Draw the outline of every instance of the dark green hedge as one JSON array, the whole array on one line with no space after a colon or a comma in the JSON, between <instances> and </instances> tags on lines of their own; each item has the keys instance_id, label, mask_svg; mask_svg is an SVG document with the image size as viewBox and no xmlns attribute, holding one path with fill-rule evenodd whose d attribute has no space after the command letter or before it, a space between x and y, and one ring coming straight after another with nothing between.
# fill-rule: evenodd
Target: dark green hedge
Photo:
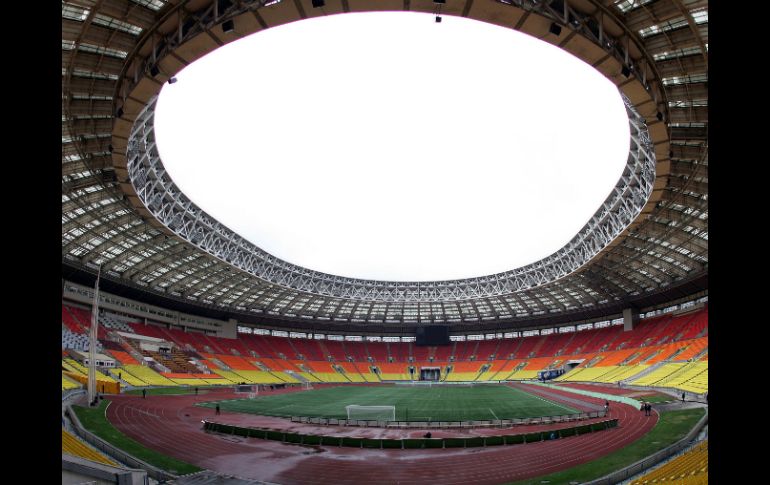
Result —
<instances>
[{"instance_id":1,"label":"dark green hedge","mask_svg":"<svg viewBox=\"0 0 770 485\"><path fill-rule=\"evenodd\" d=\"M524 437L526 443L536 442L541 441L543 440L542 435L542 433L538 432L533 433L525 434Z\"/></svg>"},{"instance_id":2,"label":"dark green hedge","mask_svg":"<svg viewBox=\"0 0 770 485\"><path fill-rule=\"evenodd\" d=\"M460 447L464 447L465 445L465 439L461 438L445 438L444 440L446 449L447 448Z\"/></svg>"},{"instance_id":3,"label":"dark green hedge","mask_svg":"<svg viewBox=\"0 0 770 485\"><path fill-rule=\"evenodd\" d=\"M427 448L442 448L443 446L443 440L441 439L425 439L424 442L424 447Z\"/></svg>"},{"instance_id":4,"label":"dark green hedge","mask_svg":"<svg viewBox=\"0 0 770 485\"><path fill-rule=\"evenodd\" d=\"M305 435L304 438L304 444L311 445L320 445L321 443L322 438L321 436L309 435Z\"/></svg>"},{"instance_id":5,"label":"dark green hedge","mask_svg":"<svg viewBox=\"0 0 770 485\"><path fill-rule=\"evenodd\" d=\"M374 448L378 449L382 447L381 446L382 440L376 439L362 439L362 446L365 448Z\"/></svg>"},{"instance_id":6,"label":"dark green hedge","mask_svg":"<svg viewBox=\"0 0 770 485\"><path fill-rule=\"evenodd\" d=\"M411 449L473 447L507 445L536 442L550 439L552 431L536 432L525 434L467 438L421 439L374 439L309 435L279 431L237 427L230 425L206 422L204 426L205 430L241 436L265 439L297 444L335 446L360 447L374 449L384 448L391 449L407 448ZM556 431L557 437L566 437L598 431L617 426L619 420L613 419L597 423L581 425Z\"/></svg>"},{"instance_id":7,"label":"dark green hedge","mask_svg":"<svg viewBox=\"0 0 770 485\"><path fill-rule=\"evenodd\" d=\"M417 449L424 448L424 440L420 439L405 439L403 440L404 444L404 448L409 449Z\"/></svg>"},{"instance_id":8,"label":"dark green hedge","mask_svg":"<svg viewBox=\"0 0 770 485\"><path fill-rule=\"evenodd\" d=\"M486 446L492 446L501 445L505 444L505 436L492 436L486 438Z\"/></svg>"},{"instance_id":9,"label":"dark green hedge","mask_svg":"<svg viewBox=\"0 0 770 485\"><path fill-rule=\"evenodd\" d=\"M355 447L359 447L360 449L362 442L362 438L344 437L343 436L342 441L340 446Z\"/></svg>"},{"instance_id":10,"label":"dark green hedge","mask_svg":"<svg viewBox=\"0 0 770 485\"><path fill-rule=\"evenodd\" d=\"M524 436L522 435L507 435L503 438L505 438L505 444L520 444L524 442Z\"/></svg>"}]
</instances>

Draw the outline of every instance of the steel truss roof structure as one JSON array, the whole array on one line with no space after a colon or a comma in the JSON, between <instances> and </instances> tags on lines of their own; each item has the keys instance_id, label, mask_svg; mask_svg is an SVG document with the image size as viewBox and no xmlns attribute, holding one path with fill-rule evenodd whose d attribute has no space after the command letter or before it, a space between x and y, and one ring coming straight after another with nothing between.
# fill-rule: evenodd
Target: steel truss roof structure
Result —
<instances>
[{"instance_id":1,"label":"steel truss roof structure","mask_svg":"<svg viewBox=\"0 0 770 485\"><path fill-rule=\"evenodd\" d=\"M502 322L524 321L543 315L575 315L613 306L622 307L650 295L680 296L685 291L704 289L708 269L707 2L679 0L553 0L448 0L441 14L464 16L513 28L563 48L596 68L617 85L627 103L633 140L627 167L615 190L589 224L566 247L543 261L501 274L454 281L419 283L391 283L336 277L295 266L264 253L197 209L170 183L152 146L152 107L162 84L191 62L222 45L265 28L318 15L374 10L434 11L432 0L327 0L325 9L313 9L310 0L246 1L76 0L62 2L62 264L86 269L100 265L108 279L184 302L246 314L335 323L380 324Z\"/></svg>"}]
</instances>

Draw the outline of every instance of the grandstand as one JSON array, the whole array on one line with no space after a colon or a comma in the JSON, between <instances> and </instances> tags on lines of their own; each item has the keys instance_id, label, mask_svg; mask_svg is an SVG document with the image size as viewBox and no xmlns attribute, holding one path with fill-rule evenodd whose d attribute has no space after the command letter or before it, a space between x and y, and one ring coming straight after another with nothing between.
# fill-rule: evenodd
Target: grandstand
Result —
<instances>
[{"instance_id":1,"label":"grandstand","mask_svg":"<svg viewBox=\"0 0 770 485\"><path fill-rule=\"evenodd\" d=\"M560 2L476 1L447 3L443 11L431 1L326 0L323 9L305 0L172 2L164 0L63 1L62 6L62 396L80 396L87 383L95 277L100 274L96 379L99 392L122 398L132 389L207 387L223 392L240 383L265 385L284 392L316 386L388 386L421 381L424 369L436 369L441 386L462 383L501 383L513 387L536 381L541 370L557 370L556 384L691 394L693 402L707 402L708 381L708 8L705 2L669 0ZM156 146L155 116L161 89L175 83L185 67L249 34L320 17L369 10L409 10L460 21L461 17L513 29L572 54L616 86L622 98L631 138L622 174L588 222L560 250L522 267L457 279L418 278L402 281L332 274L284 260L239 235L188 197L168 174ZM708 449L703 445L632 483L658 483L675 477L684 483L708 482ZM418 345L417 328L445 326L450 343ZM441 236L449 240L455 231L474 232L479 240L494 240L497 227L475 228L459 220ZM99 462L99 458L62 429L63 452ZM499 217L499 225L517 226L510 212ZM456 455L457 466L471 464L473 457ZM279 211L283 202L276 200L261 211ZM262 100L270 89L259 89L252 96ZM364 199L350 198L350 206L365 205ZM518 228L523 239L529 237L526 226ZM460 200L474 198L453 190ZM404 239L423 236L404 232Z\"/></svg>"},{"instance_id":2,"label":"grandstand","mask_svg":"<svg viewBox=\"0 0 770 485\"><path fill-rule=\"evenodd\" d=\"M632 481L630 485L645 485L661 483L678 483L686 485L708 484L708 440L703 440L692 448L680 456L670 461L663 466L639 478Z\"/></svg>"}]
</instances>

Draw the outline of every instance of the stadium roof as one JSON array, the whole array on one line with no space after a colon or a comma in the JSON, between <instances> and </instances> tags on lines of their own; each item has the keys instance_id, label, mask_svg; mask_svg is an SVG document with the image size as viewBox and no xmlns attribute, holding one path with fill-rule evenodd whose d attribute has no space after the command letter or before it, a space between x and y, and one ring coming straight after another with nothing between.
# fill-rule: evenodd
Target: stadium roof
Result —
<instances>
[{"instance_id":1,"label":"stadium roof","mask_svg":"<svg viewBox=\"0 0 770 485\"><path fill-rule=\"evenodd\" d=\"M391 283L336 277L293 266L245 244L191 204L166 178L152 146L152 106L163 84L186 65L221 45L270 26L318 15L376 9L434 12L433 1L327 0L324 9L313 9L309 0L253 2L210 1L108 0L62 2L62 266L92 272L101 264L104 276L114 283L186 303L246 315L306 322L351 324L362 328L425 323L449 323L458 327L531 321L543 317L576 319L629 306L640 306L706 290L708 270L708 159L707 111L708 13L706 1L501 1L487 0L447 1L441 15L460 15L513 28L557 45L587 62L613 81L626 97L631 124L638 127L636 144L630 152L628 177L619 181L617 197L609 200L579 236L593 243L580 245L528 270L453 281ZM655 170L645 168L651 159Z\"/></svg>"}]
</instances>

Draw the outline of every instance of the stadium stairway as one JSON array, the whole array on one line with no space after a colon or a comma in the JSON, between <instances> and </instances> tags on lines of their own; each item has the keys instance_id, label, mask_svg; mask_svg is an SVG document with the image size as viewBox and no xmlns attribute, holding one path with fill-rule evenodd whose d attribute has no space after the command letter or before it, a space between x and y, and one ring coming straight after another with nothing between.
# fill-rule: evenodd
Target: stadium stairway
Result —
<instances>
[{"instance_id":1,"label":"stadium stairway","mask_svg":"<svg viewBox=\"0 0 770 485\"><path fill-rule=\"evenodd\" d=\"M624 385L628 384L630 385L632 381L643 378L649 374L656 371L666 363L665 361L661 361L650 366L641 372L625 379L621 380L620 383Z\"/></svg>"}]
</instances>

